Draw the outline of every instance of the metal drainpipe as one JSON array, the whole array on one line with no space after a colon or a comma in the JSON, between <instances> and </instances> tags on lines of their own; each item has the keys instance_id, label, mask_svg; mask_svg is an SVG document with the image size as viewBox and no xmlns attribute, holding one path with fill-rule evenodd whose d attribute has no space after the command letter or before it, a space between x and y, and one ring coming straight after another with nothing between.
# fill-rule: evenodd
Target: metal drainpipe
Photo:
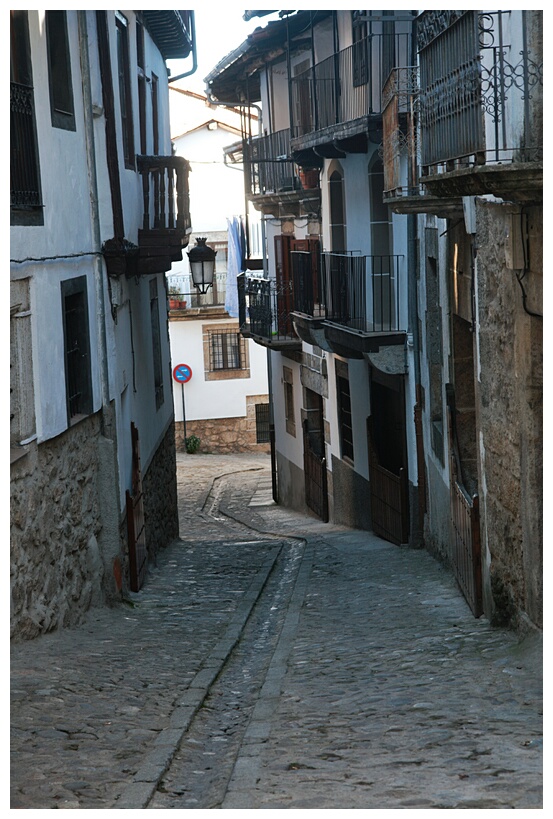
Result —
<instances>
[{"instance_id":1,"label":"metal drainpipe","mask_svg":"<svg viewBox=\"0 0 553 819\"><path fill-rule=\"evenodd\" d=\"M191 33L192 41L192 47L193 65L192 69L187 72L182 73L173 77L169 77L168 82L170 83L174 82L191 75L197 70L197 53L196 46L195 23L195 12L190 10L192 29Z\"/></svg>"},{"instance_id":2,"label":"metal drainpipe","mask_svg":"<svg viewBox=\"0 0 553 819\"><path fill-rule=\"evenodd\" d=\"M113 421L109 398L109 374L107 357L106 313L105 306L104 273L101 252L101 237L99 213L98 179L95 152L94 126L92 108L92 104L86 11L78 11L78 23L85 131L91 214L93 247L95 252L94 259L94 274L97 300L96 319L99 344L102 408L102 435L115 440L115 432L112 426Z\"/></svg>"}]
</instances>

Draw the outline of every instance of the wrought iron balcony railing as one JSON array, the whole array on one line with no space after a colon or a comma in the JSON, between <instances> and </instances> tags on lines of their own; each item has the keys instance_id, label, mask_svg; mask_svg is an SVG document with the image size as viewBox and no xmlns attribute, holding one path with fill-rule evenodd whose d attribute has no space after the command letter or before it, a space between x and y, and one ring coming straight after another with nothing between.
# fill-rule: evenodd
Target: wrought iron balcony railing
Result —
<instances>
[{"instance_id":1,"label":"wrought iron balcony railing","mask_svg":"<svg viewBox=\"0 0 553 819\"><path fill-rule=\"evenodd\" d=\"M370 115L382 114L382 87L393 66L410 64L410 35L406 33L386 34L380 33L370 35L351 46L338 52L290 80L290 88L293 112L292 137L297 138L339 124L345 123Z\"/></svg>"},{"instance_id":2,"label":"wrought iron balcony railing","mask_svg":"<svg viewBox=\"0 0 553 819\"><path fill-rule=\"evenodd\" d=\"M262 137L254 137L244 142L244 155L245 171L247 175L247 189L250 195L255 195L292 191L299 188L299 183L294 162L290 160L290 132L288 128Z\"/></svg>"},{"instance_id":3,"label":"wrought iron balcony railing","mask_svg":"<svg viewBox=\"0 0 553 819\"><path fill-rule=\"evenodd\" d=\"M363 333L400 332L404 330L400 321L400 273L403 256L398 255L376 256L360 256L327 252L321 253L320 264L314 268L311 253L296 251L291 253L294 291L293 303L295 311L338 324Z\"/></svg>"},{"instance_id":4,"label":"wrought iron balcony railing","mask_svg":"<svg viewBox=\"0 0 553 819\"><path fill-rule=\"evenodd\" d=\"M472 11L426 11L418 19L418 43L420 58L420 130L422 175L427 176L468 166L510 162L529 162L542 160L541 114L542 76L542 59L538 43L534 48L527 32L526 17L533 12L509 11L486 12Z\"/></svg>"},{"instance_id":5,"label":"wrought iron balcony railing","mask_svg":"<svg viewBox=\"0 0 553 819\"><path fill-rule=\"evenodd\" d=\"M300 344L293 327L291 317L293 302L293 291L291 282L279 286L274 280L248 276L242 274L237 277L239 306L239 324L242 332L264 339L268 346L275 345Z\"/></svg>"}]
</instances>

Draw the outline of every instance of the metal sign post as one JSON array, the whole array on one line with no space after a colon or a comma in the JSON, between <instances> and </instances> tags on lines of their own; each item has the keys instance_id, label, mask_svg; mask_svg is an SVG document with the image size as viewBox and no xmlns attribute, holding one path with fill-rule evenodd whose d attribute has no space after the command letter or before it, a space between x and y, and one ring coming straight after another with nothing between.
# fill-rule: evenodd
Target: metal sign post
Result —
<instances>
[{"instance_id":1,"label":"metal sign post","mask_svg":"<svg viewBox=\"0 0 553 819\"><path fill-rule=\"evenodd\" d=\"M192 371L190 366L186 364L178 364L173 370L173 377L176 382L181 384L182 396L183 426L183 431L185 446L186 444L186 418L185 407L184 384L191 380L192 375Z\"/></svg>"}]
</instances>

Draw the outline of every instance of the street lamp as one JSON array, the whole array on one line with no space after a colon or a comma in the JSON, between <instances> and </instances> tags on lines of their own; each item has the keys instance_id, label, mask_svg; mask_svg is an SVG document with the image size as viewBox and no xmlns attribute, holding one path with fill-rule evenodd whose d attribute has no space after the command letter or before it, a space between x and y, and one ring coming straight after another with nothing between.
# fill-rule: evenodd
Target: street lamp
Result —
<instances>
[{"instance_id":1,"label":"street lamp","mask_svg":"<svg viewBox=\"0 0 553 819\"><path fill-rule=\"evenodd\" d=\"M196 244L188 253L189 261L193 284L201 295L206 294L209 287L213 285L216 252L210 247L206 245L207 238L196 238Z\"/></svg>"}]
</instances>

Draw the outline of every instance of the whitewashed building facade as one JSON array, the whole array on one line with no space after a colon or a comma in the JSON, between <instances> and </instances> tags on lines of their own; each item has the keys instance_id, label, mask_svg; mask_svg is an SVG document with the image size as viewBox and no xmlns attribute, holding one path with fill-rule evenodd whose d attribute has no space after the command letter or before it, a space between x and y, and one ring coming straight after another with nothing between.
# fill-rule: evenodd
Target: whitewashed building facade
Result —
<instances>
[{"instance_id":1,"label":"whitewashed building facade","mask_svg":"<svg viewBox=\"0 0 553 819\"><path fill-rule=\"evenodd\" d=\"M165 274L187 244L190 231L186 161L171 157L166 59L187 57L193 48L190 12L44 11L11 11L11 357L11 546L12 634L24 638L79 621L88 606L116 599L128 588L140 588L149 557L178 534L172 399Z\"/></svg>"}]
</instances>

